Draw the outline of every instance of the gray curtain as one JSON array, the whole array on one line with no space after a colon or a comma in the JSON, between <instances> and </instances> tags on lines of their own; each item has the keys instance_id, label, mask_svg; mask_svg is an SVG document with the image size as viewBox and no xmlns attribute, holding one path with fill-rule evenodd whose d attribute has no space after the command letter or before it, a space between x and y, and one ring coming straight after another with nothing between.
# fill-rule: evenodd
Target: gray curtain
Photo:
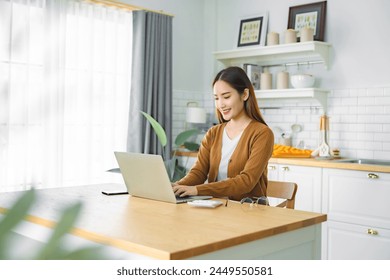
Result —
<instances>
[{"instance_id":1,"label":"gray curtain","mask_svg":"<svg viewBox=\"0 0 390 280\"><path fill-rule=\"evenodd\" d=\"M172 17L151 12L141 11L135 11L133 14L133 45L132 68L129 122L128 131L127 150L130 152L137 152L163 155L164 158L168 158L171 153L172 141ZM168 139L168 143L163 151L161 146L153 130L145 118L141 115L140 111L144 111L152 116L164 127Z\"/></svg>"}]
</instances>

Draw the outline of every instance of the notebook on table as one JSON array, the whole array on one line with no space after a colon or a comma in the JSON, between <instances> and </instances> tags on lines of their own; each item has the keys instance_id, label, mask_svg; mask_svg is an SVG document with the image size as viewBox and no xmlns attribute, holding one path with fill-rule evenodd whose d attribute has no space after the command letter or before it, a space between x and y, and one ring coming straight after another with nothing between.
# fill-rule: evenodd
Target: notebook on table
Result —
<instances>
[{"instance_id":1,"label":"notebook on table","mask_svg":"<svg viewBox=\"0 0 390 280\"><path fill-rule=\"evenodd\" d=\"M128 193L133 196L172 203L183 203L194 200L209 199L213 196L198 196L176 197L173 191L162 157L159 155L155 155L138 153L114 152L117 161L127 189Z\"/></svg>"}]
</instances>

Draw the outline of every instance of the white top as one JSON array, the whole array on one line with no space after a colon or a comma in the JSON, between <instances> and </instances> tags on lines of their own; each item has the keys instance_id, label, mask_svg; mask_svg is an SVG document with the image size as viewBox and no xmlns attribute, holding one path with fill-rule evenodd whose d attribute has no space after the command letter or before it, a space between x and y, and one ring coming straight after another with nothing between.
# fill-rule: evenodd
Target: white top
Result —
<instances>
[{"instance_id":1,"label":"white top","mask_svg":"<svg viewBox=\"0 0 390 280\"><path fill-rule=\"evenodd\" d=\"M218 181L222 180L227 179L228 163L229 165L230 159L241 137L242 133L242 132L234 138L232 139L231 140L227 134L226 129L225 127L222 140L222 142L221 161L220 162L218 176Z\"/></svg>"}]
</instances>

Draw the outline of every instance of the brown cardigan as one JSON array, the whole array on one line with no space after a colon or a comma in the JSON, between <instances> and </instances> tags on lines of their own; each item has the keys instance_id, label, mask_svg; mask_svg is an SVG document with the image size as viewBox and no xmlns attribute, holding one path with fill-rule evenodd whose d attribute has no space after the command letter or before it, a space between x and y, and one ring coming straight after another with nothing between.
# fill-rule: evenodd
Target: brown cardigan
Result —
<instances>
[{"instance_id":1,"label":"brown cardigan","mask_svg":"<svg viewBox=\"0 0 390 280\"><path fill-rule=\"evenodd\" d=\"M267 126L259 122L253 120L245 129L231 158L228 167L228 179L217 182L218 169L221 158L222 140L223 131L227 123L223 123L210 128L203 139L201 145L196 162L187 175L176 183L183 185L196 186L198 191L198 195L211 195L215 197L228 197L234 200L240 200L245 197L261 196L265 195L268 181L267 176L267 169L268 161L272 155L274 142L274 136L271 129Z\"/></svg>"}]
</instances>

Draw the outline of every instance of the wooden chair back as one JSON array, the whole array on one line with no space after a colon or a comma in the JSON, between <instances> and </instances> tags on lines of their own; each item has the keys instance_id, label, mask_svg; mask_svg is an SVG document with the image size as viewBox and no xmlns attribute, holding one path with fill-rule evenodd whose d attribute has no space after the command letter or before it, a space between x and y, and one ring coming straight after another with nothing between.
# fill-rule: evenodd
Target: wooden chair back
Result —
<instances>
[{"instance_id":1,"label":"wooden chair back","mask_svg":"<svg viewBox=\"0 0 390 280\"><path fill-rule=\"evenodd\" d=\"M274 206L279 207L284 207L292 209L294 209L295 205L295 198L297 190L298 187L296 183L291 182L275 181L268 181L267 192L267 197L271 197L275 198L284 199L282 202L277 205Z\"/></svg>"}]
</instances>

